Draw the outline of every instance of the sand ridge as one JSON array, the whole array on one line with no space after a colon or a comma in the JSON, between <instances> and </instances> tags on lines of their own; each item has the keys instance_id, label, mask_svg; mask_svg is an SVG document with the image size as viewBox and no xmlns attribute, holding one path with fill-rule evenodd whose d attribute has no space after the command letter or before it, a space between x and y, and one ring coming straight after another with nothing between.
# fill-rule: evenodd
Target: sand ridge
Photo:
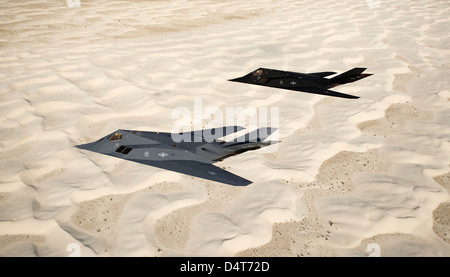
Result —
<instances>
[{"instance_id":1,"label":"sand ridge","mask_svg":"<svg viewBox=\"0 0 450 277\"><path fill-rule=\"evenodd\" d=\"M372 173L393 175L392 168L393 164L380 153L377 148L363 153L343 151L337 154L323 163L314 182L299 185L299 188L308 188L302 199L306 202L310 214L302 221L291 223L278 223L274 225L272 239L269 243L258 248L246 250L237 254L239 256L360 256L366 256L370 254L367 246L371 243L377 243L383 251L383 256L435 256L446 255L438 252L419 236L399 232L395 233L388 232L368 238L365 236L361 238L361 244L355 248L343 249L332 247L333 236L337 233L342 232L346 233L350 230L340 230L340 222L333 218L319 220L317 208L327 209L324 205L329 205L332 199L339 200L338 195L344 196L343 202L356 202L358 196L353 191L358 190L362 184L358 180L358 174L367 174ZM406 131L408 120L431 120L430 112L419 110L408 103L403 104L393 104L387 110L384 118L360 123L358 126L366 136L379 136L386 141L385 145L397 143L396 134ZM433 230L443 241L448 241L448 225L446 213L448 202L443 202L433 210ZM447 173L433 178L442 186L448 186ZM374 191L367 191L359 196L368 199L372 199ZM408 212L399 210L398 217L407 219L409 215L405 216ZM373 221L385 216L372 211ZM421 206L411 206L411 212ZM285 246L280 248L280 240L284 241ZM428 238L430 234L425 232L424 238ZM399 247L404 247L405 251L398 251ZM335 239L341 243L343 238ZM395 208L389 212L395 214ZM404 202L402 209L407 207ZM360 225L361 220L355 224ZM339 213L344 213L341 209Z\"/></svg>"},{"instance_id":2,"label":"sand ridge","mask_svg":"<svg viewBox=\"0 0 450 277\"><path fill-rule=\"evenodd\" d=\"M272 1L265 1L255 5L250 3L231 1L223 1L219 3L212 1L134 1L130 0L117 2L93 1L80 1L79 7L70 7L66 1L50 2L45 2L37 0L27 2L26 6L22 3L15 1L7 1L2 10L2 26L0 30L1 46L11 46L19 42L41 44L62 41L73 43L83 43L87 39L95 41L126 39L168 34L179 32L186 32L190 30L217 24L223 24L229 21L246 19L269 13L274 5Z\"/></svg>"}]
</instances>

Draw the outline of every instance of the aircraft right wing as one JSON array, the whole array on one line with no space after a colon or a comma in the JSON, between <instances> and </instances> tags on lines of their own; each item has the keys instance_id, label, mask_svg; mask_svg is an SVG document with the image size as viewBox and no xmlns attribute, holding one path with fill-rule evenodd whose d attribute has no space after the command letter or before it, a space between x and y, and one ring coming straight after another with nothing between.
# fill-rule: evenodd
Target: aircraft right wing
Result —
<instances>
[{"instance_id":1,"label":"aircraft right wing","mask_svg":"<svg viewBox=\"0 0 450 277\"><path fill-rule=\"evenodd\" d=\"M211 164L194 161L184 160L156 161L128 159L128 160L151 166L169 170L205 179L227 184L235 186L246 186L252 183L252 182L222 169Z\"/></svg>"},{"instance_id":2,"label":"aircraft right wing","mask_svg":"<svg viewBox=\"0 0 450 277\"><path fill-rule=\"evenodd\" d=\"M305 92L310 93L337 97L351 99L357 99L361 97L342 93L339 92L326 89L313 88L305 87L299 87L295 88L288 88L288 89Z\"/></svg>"}]
</instances>

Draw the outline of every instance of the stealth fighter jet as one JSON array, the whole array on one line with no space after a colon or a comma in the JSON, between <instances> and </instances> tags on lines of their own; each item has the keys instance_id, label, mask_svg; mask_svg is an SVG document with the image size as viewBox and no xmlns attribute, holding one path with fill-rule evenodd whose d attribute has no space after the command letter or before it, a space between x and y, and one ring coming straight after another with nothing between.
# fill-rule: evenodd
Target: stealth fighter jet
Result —
<instances>
[{"instance_id":1,"label":"stealth fighter jet","mask_svg":"<svg viewBox=\"0 0 450 277\"><path fill-rule=\"evenodd\" d=\"M213 165L212 164L223 160L227 158L247 151L261 148L277 142L273 141L265 141L277 128L261 128L230 141L226 142L218 139L241 130L245 128L235 126L224 127L183 133L172 133L126 130L118 130L94 142L75 146L79 148L139 163L173 171L197 177L237 186L245 186L252 182Z\"/></svg>"},{"instance_id":2,"label":"stealth fighter jet","mask_svg":"<svg viewBox=\"0 0 450 277\"><path fill-rule=\"evenodd\" d=\"M229 80L230 81L239 82L258 85L284 89L299 91L316 94L345 98L355 99L360 97L329 90L330 89L336 86L352 82L371 76L373 74L362 74L367 68L354 68L330 79L324 77L336 74L335 72L301 73L262 68L260 68L242 77Z\"/></svg>"}]
</instances>

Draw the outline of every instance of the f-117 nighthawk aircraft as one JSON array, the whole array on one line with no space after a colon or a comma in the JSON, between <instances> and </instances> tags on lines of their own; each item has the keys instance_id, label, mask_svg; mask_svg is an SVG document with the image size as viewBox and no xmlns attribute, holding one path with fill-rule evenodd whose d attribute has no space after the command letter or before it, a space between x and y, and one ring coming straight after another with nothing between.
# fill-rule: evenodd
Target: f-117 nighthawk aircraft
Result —
<instances>
[{"instance_id":1,"label":"f-117 nighthawk aircraft","mask_svg":"<svg viewBox=\"0 0 450 277\"><path fill-rule=\"evenodd\" d=\"M336 86L352 82L371 76L373 74L362 74L367 68L354 68L341 74L329 79L324 77L336 74L335 72L301 73L262 68L260 68L242 77L229 80L230 81L239 82L258 85L291 90L299 91L316 94L345 98L355 99L360 97L329 90L330 89Z\"/></svg>"},{"instance_id":2,"label":"f-117 nighthawk aircraft","mask_svg":"<svg viewBox=\"0 0 450 277\"><path fill-rule=\"evenodd\" d=\"M277 128L260 128L228 142L219 140L220 138L244 129L244 127L230 126L197 131L181 133L171 133L128 130L118 130L94 142L75 146L79 148L147 165L165 169L201 178L237 186L245 186L252 182L213 165L212 164L223 160L227 158L251 150L255 150L278 142L276 141L265 141Z\"/></svg>"}]
</instances>

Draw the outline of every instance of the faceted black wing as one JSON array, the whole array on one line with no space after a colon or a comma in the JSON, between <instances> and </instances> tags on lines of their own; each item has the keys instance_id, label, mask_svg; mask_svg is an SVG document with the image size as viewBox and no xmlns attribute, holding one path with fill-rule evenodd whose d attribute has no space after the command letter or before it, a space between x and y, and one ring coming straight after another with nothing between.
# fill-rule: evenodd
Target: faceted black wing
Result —
<instances>
[{"instance_id":1,"label":"faceted black wing","mask_svg":"<svg viewBox=\"0 0 450 277\"><path fill-rule=\"evenodd\" d=\"M169 170L205 179L219 182L235 186L245 186L251 184L252 182L222 169L211 164L194 161L173 160L167 161L161 161L139 160L130 159L128 160L148 165Z\"/></svg>"},{"instance_id":2,"label":"faceted black wing","mask_svg":"<svg viewBox=\"0 0 450 277\"><path fill-rule=\"evenodd\" d=\"M357 99L361 97L342 93L339 92L326 89L315 88L303 87L295 87L293 88L285 88L288 89L298 91L300 91L310 93L337 97L351 99Z\"/></svg>"},{"instance_id":3,"label":"faceted black wing","mask_svg":"<svg viewBox=\"0 0 450 277\"><path fill-rule=\"evenodd\" d=\"M328 76L336 74L336 72L318 72L314 73L308 73L308 75L310 75L323 78Z\"/></svg>"}]
</instances>

